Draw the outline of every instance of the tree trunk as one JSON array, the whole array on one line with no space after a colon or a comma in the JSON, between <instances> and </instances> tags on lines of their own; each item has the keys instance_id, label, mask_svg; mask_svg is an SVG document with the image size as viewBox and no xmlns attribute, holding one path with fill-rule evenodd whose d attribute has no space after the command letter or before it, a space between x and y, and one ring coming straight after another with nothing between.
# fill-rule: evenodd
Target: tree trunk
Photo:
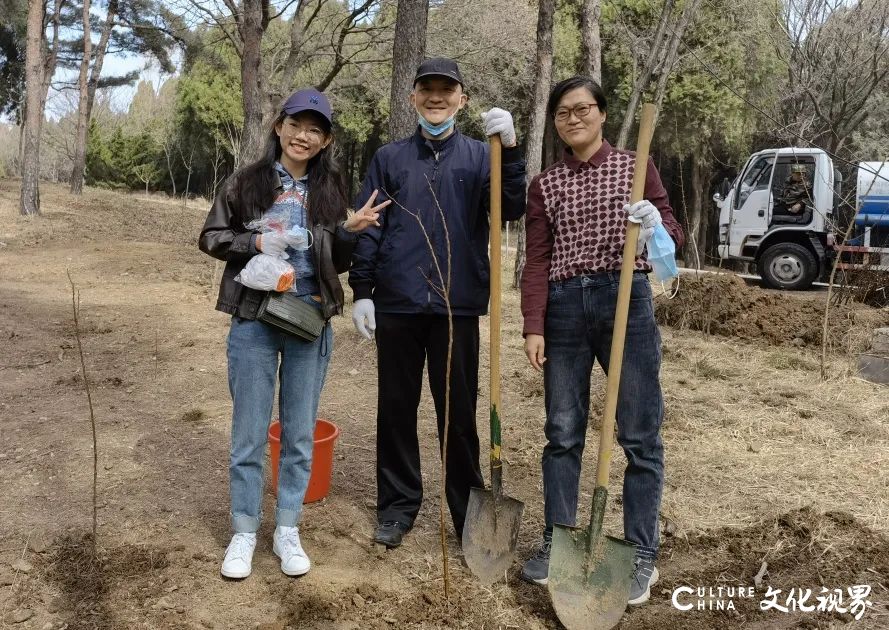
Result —
<instances>
[{"instance_id":1,"label":"tree trunk","mask_svg":"<svg viewBox=\"0 0 889 630\"><path fill-rule=\"evenodd\" d=\"M695 189L697 173L694 154L686 158L680 157L676 160L676 170L681 186L681 196L682 210L680 214L678 204L674 204L674 209L686 236L685 242L681 250L677 252L677 257L681 257L686 267L700 269L700 264L698 260L696 245L697 228L700 222L700 207L697 202L698 196ZM686 186L686 173L690 174L690 185Z\"/></svg>"},{"instance_id":2,"label":"tree trunk","mask_svg":"<svg viewBox=\"0 0 889 630\"><path fill-rule=\"evenodd\" d=\"M542 167L543 154L543 142L546 123L546 104L551 86L553 63L553 25L555 9L555 0L540 0L539 7L537 29L537 45L534 72L535 79L533 100L534 106L529 123L529 128L526 143L526 153L527 175L529 180L539 173Z\"/></svg>"},{"instance_id":3,"label":"tree trunk","mask_svg":"<svg viewBox=\"0 0 889 630\"><path fill-rule=\"evenodd\" d=\"M694 19L702 0L689 0L684 8L677 24L673 27L667 53L662 63L656 89L655 98L656 111L659 115L665 95L667 82L678 59L679 45L684 34ZM657 122L657 113L655 122Z\"/></svg>"},{"instance_id":4,"label":"tree trunk","mask_svg":"<svg viewBox=\"0 0 889 630\"><path fill-rule=\"evenodd\" d=\"M268 19L268 13L265 0L244 0L242 7L243 12L238 27L243 43L241 58L242 96L244 119L239 163L248 164L256 160L260 156L264 142L263 111L264 89L261 62L261 45Z\"/></svg>"},{"instance_id":5,"label":"tree trunk","mask_svg":"<svg viewBox=\"0 0 889 630\"><path fill-rule=\"evenodd\" d=\"M193 163L195 147L192 145L190 152L188 161L185 165L188 173L187 177L186 184L183 196L183 208L187 210L188 195L190 191L190 181L193 169ZM182 156L183 162L185 162L183 154Z\"/></svg>"},{"instance_id":6,"label":"tree trunk","mask_svg":"<svg viewBox=\"0 0 889 630\"><path fill-rule=\"evenodd\" d=\"M173 197L177 196L175 177L172 167L172 147L170 147L170 139L166 138L164 141L163 148L171 184Z\"/></svg>"},{"instance_id":7,"label":"tree trunk","mask_svg":"<svg viewBox=\"0 0 889 630\"><path fill-rule=\"evenodd\" d=\"M526 144L526 161L528 182L541 171L543 159L543 144L546 121L546 104L551 84L553 64L553 25L555 9L555 0L540 0L539 5L537 29L537 46L534 72L535 80L533 101L534 105L530 121ZM526 259L525 250L525 234L523 222L517 224L517 251L514 278L514 287L519 287Z\"/></svg>"},{"instance_id":8,"label":"tree trunk","mask_svg":"<svg viewBox=\"0 0 889 630\"><path fill-rule=\"evenodd\" d=\"M601 7L600 0L582 0L581 27L582 73L593 78L597 83L601 84L601 51L600 22Z\"/></svg>"},{"instance_id":9,"label":"tree trunk","mask_svg":"<svg viewBox=\"0 0 889 630\"><path fill-rule=\"evenodd\" d=\"M44 113L41 89L44 83L44 6L42 2L30 2L28 11L26 61L26 116L23 127L22 162L22 179L20 203L20 211L22 215L40 215L39 184L39 157L41 122Z\"/></svg>"},{"instance_id":10,"label":"tree trunk","mask_svg":"<svg viewBox=\"0 0 889 630\"><path fill-rule=\"evenodd\" d=\"M698 228L695 242L698 258L702 265L706 264L711 229L710 225L713 209L709 197L709 186L711 174L710 164L705 160L700 158L701 152L692 157L692 170L693 202L699 214Z\"/></svg>"},{"instance_id":11,"label":"tree trunk","mask_svg":"<svg viewBox=\"0 0 889 630\"><path fill-rule=\"evenodd\" d=\"M70 184L70 193L77 195L82 194L83 186L83 177L85 161L85 152L88 122L87 115L88 86L89 70L92 53L90 10L90 0L83 0L82 14L83 32L83 54L81 62L78 82L79 98L76 130L75 135L75 149L74 162Z\"/></svg>"},{"instance_id":12,"label":"tree trunk","mask_svg":"<svg viewBox=\"0 0 889 630\"><path fill-rule=\"evenodd\" d=\"M428 4L428 0L398 0L397 14L393 47L393 59L390 99L389 140L393 141L412 134L417 127L417 113L408 101L408 95L412 89L414 76L417 68L425 56Z\"/></svg>"},{"instance_id":13,"label":"tree trunk","mask_svg":"<svg viewBox=\"0 0 889 630\"><path fill-rule=\"evenodd\" d=\"M81 194L85 171L85 161L92 107L94 103L95 95L102 70L104 58L117 15L118 0L111 0L108 5L106 13L106 20L97 46L92 70L86 79L84 65L88 70L91 53L91 41L85 34L84 47L84 61L81 65L81 74L79 83L80 93L77 128L75 140L74 161L71 178L70 189L73 194ZM88 27L88 10L89 0L84 0L85 11L84 28L86 34Z\"/></svg>"},{"instance_id":14,"label":"tree trunk","mask_svg":"<svg viewBox=\"0 0 889 630\"><path fill-rule=\"evenodd\" d=\"M676 0L665 0L657 28L651 42L646 60L641 75L636 78L626 110L625 116L615 146L621 149L625 148L632 127L635 120L635 113L644 92L650 84L651 77L661 58L661 52L666 40L666 28Z\"/></svg>"},{"instance_id":15,"label":"tree trunk","mask_svg":"<svg viewBox=\"0 0 889 630\"><path fill-rule=\"evenodd\" d=\"M52 45L49 50L49 55L44 55L43 64L43 68L42 87L40 105L40 119L41 129L44 116L47 96L51 81L56 67L61 41L60 36L60 32L62 28L61 21L61 11L65 0L54 0L53 14L51 16L52 30L53 34ZM46 39L44 34L43 38L45 46Z\"/></svg>"}]
</instances>

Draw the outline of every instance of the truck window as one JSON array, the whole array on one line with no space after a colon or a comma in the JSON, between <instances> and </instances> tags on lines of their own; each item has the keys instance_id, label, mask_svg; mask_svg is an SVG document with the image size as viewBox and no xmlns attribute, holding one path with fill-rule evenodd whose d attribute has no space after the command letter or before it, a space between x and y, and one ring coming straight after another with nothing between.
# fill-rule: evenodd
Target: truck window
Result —
<instances>
[{"instance_id":1,"label":"truck window","mask_svg":"<svg viewBox=\"0 0 889 630\"><path fill-rule=\"evenodd\" d=\"M816 173L814 157L801 155L794 155L780 158L775 166L772 181L772 194L774 202L772 219L772 223L793 223L800 224L809 222L815 205L813 193Z\"/></svg>"},{"instance_id":2,"label":"truck window","mask_svg":"<svg viewBox=\"0 0 889 630\"><path fill-rule=\"evenodd\" d=\"M749 167L740 182L738 194L735 201L735 209L743 205L749 195L753 190L764 189L768 187L771 176L772 167L774 163L774 156L765 156L760 158Z\"/></svg>"}]
</instances>

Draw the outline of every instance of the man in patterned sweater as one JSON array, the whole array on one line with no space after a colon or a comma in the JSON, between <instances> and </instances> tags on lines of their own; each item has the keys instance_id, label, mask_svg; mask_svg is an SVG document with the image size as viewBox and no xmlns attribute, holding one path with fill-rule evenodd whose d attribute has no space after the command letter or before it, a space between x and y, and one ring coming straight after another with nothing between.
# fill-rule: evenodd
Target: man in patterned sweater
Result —
<instances>
[{"instance_id":1,"label":"man in patterned sweater","mask_svg":"<svg viewBox=\"0 0 889 630\"><path fill-rule=\"evenodd\" d=\"M525 351L533 367L544 372L547 441L542 460L545 502L545 526L542 544L523 567L522 578L542 585L547 582L553 523L575 525L580 471L589 411L590 377L594 360L607 372L627 218L641 223L629 313L617 414L618 440L627 457L623 491L625 538L638 546L629 604L640 604L649 599L651 586L657 581L658 514L663 484L663 448L660 433L664 405L659 380L662 341L654 317L651 289L646 274L651 269L643 252L657 225L662 223L679 248L684 240L653 162L648 163L644 201L628 206L636 155L612 148L601 134L606 115L606 98L600 86L590 78L577 76L555 85L549 98L547 112L568 149L563 159L533 179L528 192L526 220L526 264L522 281Z\"/></svg>"}]
</instances>

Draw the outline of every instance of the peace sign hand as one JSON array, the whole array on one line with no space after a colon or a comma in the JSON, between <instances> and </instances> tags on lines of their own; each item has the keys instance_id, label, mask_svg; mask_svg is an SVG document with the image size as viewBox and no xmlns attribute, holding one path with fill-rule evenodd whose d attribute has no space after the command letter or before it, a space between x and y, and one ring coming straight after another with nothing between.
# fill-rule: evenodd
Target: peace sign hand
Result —
<instances>
[{"instance_id":1,"label":"peace sign hand","mask_svg":"<svg viewBox=\"0 0 889 630\"><path fill-rule=\"evenodd\" d=\"M375 189L366 203L361 209L349 215L343 226L348 232L360 232L372 225L378 227L380 226L379 219L380 211L387 206L392 203L391 199L377 205L372 205L379 192Z\"/></svg>"}]
</instances>

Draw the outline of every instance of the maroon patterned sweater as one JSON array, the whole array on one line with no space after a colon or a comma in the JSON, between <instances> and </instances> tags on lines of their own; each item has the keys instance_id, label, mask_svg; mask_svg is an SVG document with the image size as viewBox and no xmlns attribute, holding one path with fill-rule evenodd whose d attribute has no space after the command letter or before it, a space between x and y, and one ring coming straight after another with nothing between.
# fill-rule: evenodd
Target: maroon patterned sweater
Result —
<instances>
[{"instance_id":1,"label":"maroon patterned sweater","mask_svg":"<svg viewBox=\"0 0 889 630\"><path fill-rule=\"evenodd\" d=\"M626 214L622 208L630 198L635 152L613 149L606 140L601 147L586 163L566 152L563 159L532 179L528 193L526 217L526 250L527 258L522 280L522 310L524 318L523 333L543 335L548 293L548 282L565 280L579 275L620 269L625 236ZM649 159L644 197L657 207L661 214L664 226L679 249L684 241L683 232L675 218L654 163ZM635 262L636 270L651 271L644 255Z\"/></svg>"}]
</instances>

